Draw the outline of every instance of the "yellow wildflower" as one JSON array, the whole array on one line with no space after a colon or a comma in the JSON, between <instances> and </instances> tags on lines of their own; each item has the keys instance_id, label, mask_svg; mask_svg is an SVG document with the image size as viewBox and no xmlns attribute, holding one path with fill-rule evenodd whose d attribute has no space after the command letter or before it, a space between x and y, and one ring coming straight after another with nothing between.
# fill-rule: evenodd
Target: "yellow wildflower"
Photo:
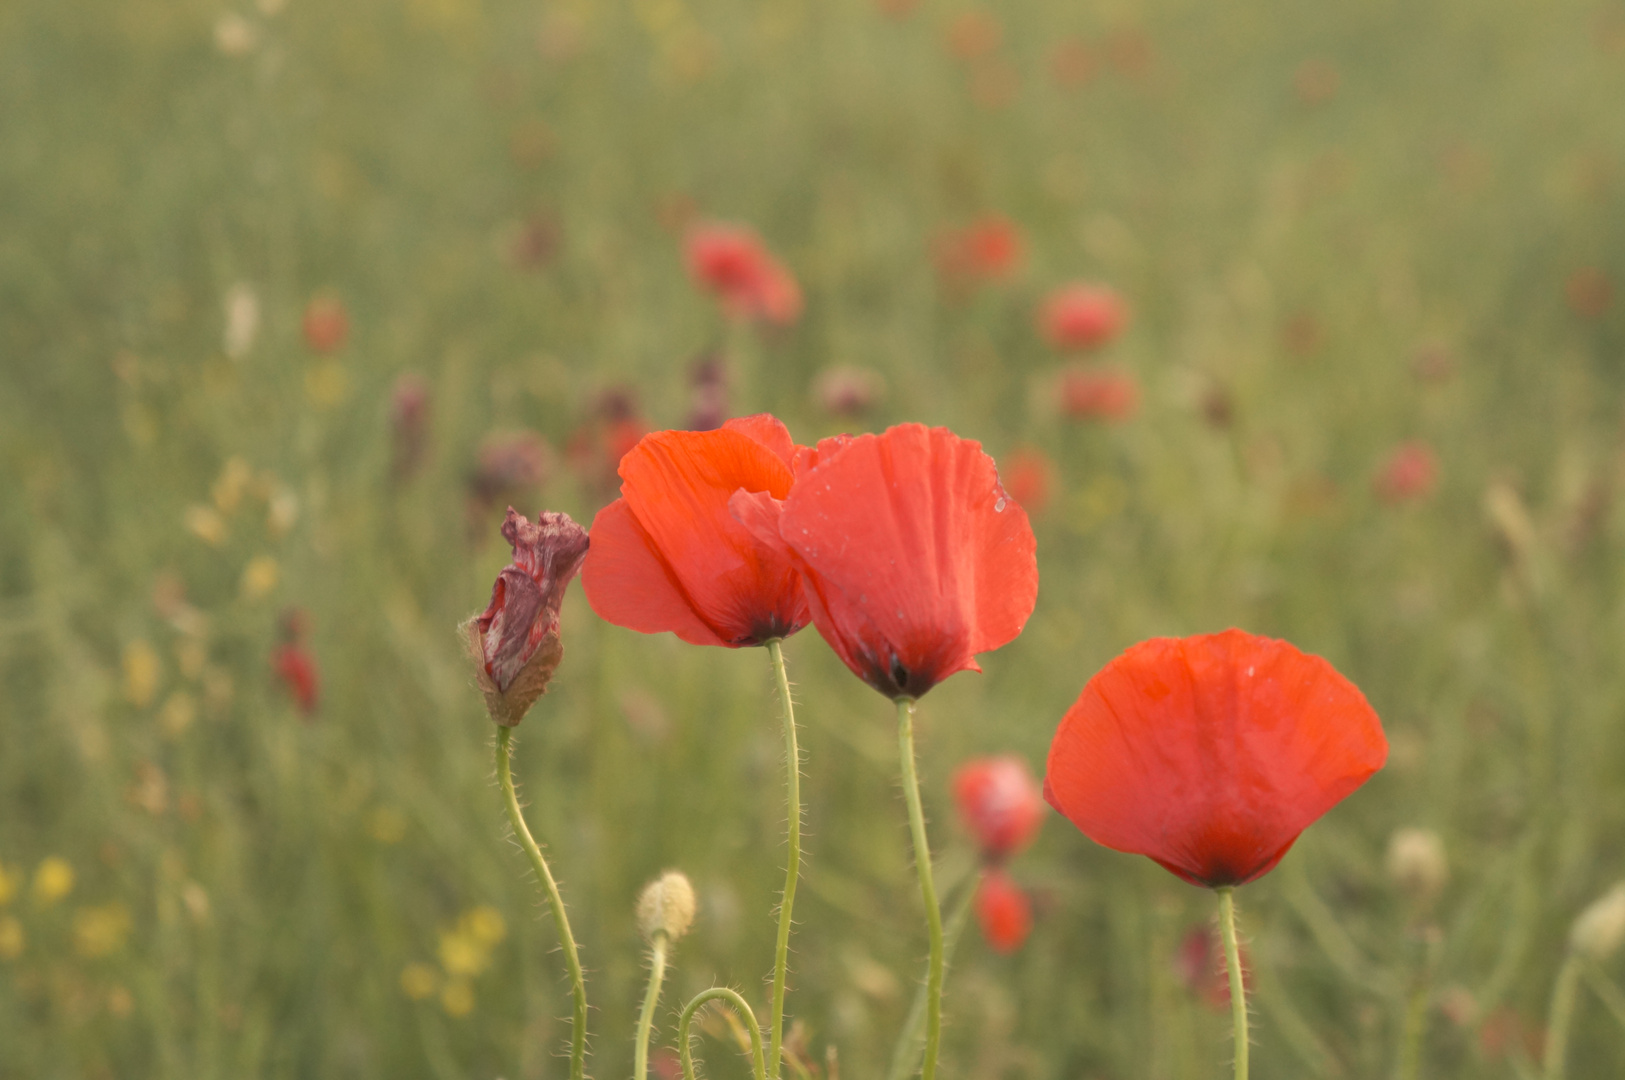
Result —
<instances>
[{"instance_id":1,"label":"yellow wildflower","mask_svg":"<svg viewBox=\"0 0 1625 1080\"><path fill-rule=\"evenodd\" d=\"M400 985L406 996L415 1001L425 1000L434 993L438 983L438 975L434 968L427 964L416 962L407 965L402 971L400 977Z\"/></svg>"},{"instance_id":2,"label":"yellow wildflower","mask_svg":"<svg viewBox=\"0 0 1625 1080\"><path fill-rule=\"evenodd\" d=\"M49 905L67 896L73 890L75 882L75 874L70 864L63 857L51 856L42 860L35 873L33 884L33 892L36 902L42 905Z\"/></svg>"},{"instance_id":3,"label":"yellow wildflower","mask_svg":"<svg viewBox=\"0 0 1625 1080\"><path fill-rule=\"evenodd\" d=\"M73 927L75 948L79 955L86 958L95 958L109 955L122 949L132 928L132 919L127 907L115 901L106 905L82 908L75 915Z\"/></svg>"},{"instance_id":4,"label":"yellow wildflower","mask_svg":"<svg viewBox=\"0 0 1625 1080\"><path fill-rule=\"evenodd\" d=\"M125 648L123 656L124 691L129 701L139 708L148 705L156 694L162 671L160 658L154 648L142 638L129 643Z\"/></svg>"},{"instance_id":5,"label":"yellow wildflower","mask_svg":"<svg viewBox=\"0 0 1625 1080\"><path fill-rule=\"evenodd\" d=\"M0 920L0 960L11 960L21 955L25 946L25 939L22 926L19 920L12 916L2 916Z\"/></svg>"},{"instance_id":6,"label":"yellow wildflower","mask_svg":"<svg viewBox=\"0 0 1625 1080\"><path fill-rule=\"evenodd\" d=\"M452 979L446 983L441 992L441 1003L447 1014L453 1017L464 1017L473 1010L475 1003L472 985L465 979Z\"/></svg>"},{"instance_id":7,"label":"yellow wildflower","mask_svg":"<svg viewBox=\"0 0 1625 1080\"><path fill-rule=\"evenodd\" d=\"M261 555L255 557L248 562L241 577L240 590L245 599L256 600L264 598L275 588L279 577L279 567L276 559L268 555Z\"/></svg>"}]
</instances>

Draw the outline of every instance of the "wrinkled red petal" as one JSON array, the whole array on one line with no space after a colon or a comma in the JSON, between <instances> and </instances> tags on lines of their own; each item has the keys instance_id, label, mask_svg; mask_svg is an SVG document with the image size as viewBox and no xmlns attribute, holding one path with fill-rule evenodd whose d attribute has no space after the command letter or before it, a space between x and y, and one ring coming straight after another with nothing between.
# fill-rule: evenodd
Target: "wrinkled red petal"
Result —
<instances>
[{"instance_id":1,"label":"wrinkled red petal","mask_svg":"<svg viewBox=\"0 0 1625 1080\"><path fill-rule=\"evenodd\" d=\"M978 670L973 654L1001 646L1019 634L1036 601L1037 579L1034 538L1025 512L1002 490L993 461L976 444L945 429L908 424L827 447L824 442L797 462L816 459L785 503L780 533L805 563L812 616L822 635L855 673L889 696L918 696L957 670Z\"/></svg>"},{"instance_id":2,"label":"wrinkled red petal","mask_svg":"<svg viewBox=\"0 0 1625 1080\"><path fill-rule=\"evenodd\" d=\"M683 641L701 645L722 645L727 644L698 615L667 566L659 559L623 498L616 500L599 511L591 525L591 545L581 573L583 588L593 610L606 621L643 633L673 632Z\"/></svg>"},{"instance_id":3,"label":"wrinkled red petal","mask_svg":"<svg viewBox=\"0 0 1625 1080\"><path fill-rule=\"evenodd\" d=\"M769 449L787 466L792 466L798 450L785 424L774 415L762 413L749 416L730 419L721 425L722 429L743 434Z\"/></svg>"},{"instance_id":4,"label":"wrinkled red petal","mask_svg":"<svg viewBox=\"0 0 1625 1080\"><path fill-rule=\"evenodd\" d=\"M710 432L659 431L644 438L621 462L623 500L632 522L608 522L622 540L609 542L610 557L598 554L597 522L584 578L589 599L601 617L644 632L670 629L692 642L745 646L788 635L803 627L810 618L798 571L781 547L765 548L729 512L728 501L735 491L761 492L782 500L794 481L787 461L795 451L778 422L757 417ZM702 641L693 621L704 626L715 641ZM642 551L627 535L628 524L642 538ZM666 583L657 586L650 560L660 568ZM687 608L694 620L677 617L675 602ZM655 588L660 596L653 601L641 595L644 588ZM603 559L619 557L613 566Z\"/></svg>"},{"instance_id":5,"label":"wrinkled red petal","mask_svg":"<svg viewBox=\"0 0 1625 1080\"><path fill-rule=\"evenodd\" d=\"M1233 630L1183 639L1157 638L1133 646L1091 679L1056 731L1046 771L1046 798L1096 842L1121 851L1145 854L1191 883L1215 887L1243 883L1264 874L1279 861L1303 829L1363 783L1386 760L1387 744L1378 718L1358 689L1323 659L1303 653L1285 642Z\"/></svg>"}]
</instances>

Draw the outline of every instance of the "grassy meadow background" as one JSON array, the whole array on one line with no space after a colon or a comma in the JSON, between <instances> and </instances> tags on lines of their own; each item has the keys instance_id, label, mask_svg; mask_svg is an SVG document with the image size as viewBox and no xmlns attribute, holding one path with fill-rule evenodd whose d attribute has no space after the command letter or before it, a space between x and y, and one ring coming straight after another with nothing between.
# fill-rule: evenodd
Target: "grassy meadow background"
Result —
<instances>
[{"instance_id":1,"label":"grassy meadow background","mask_svg":"<svg viewBox=\"0 0 1625 1080\"><path fill-rule=\"evenodd\" d=\"M1572 918L1625 874L1625 298L1611 293L1625 266L1625 4L1497 0L1295 2L847 0L258 0L13 0L0 15L0 1078L560 1078L569 996L552 930L500 813L487 722L453 627L483 605L508 552L496 534L503 506L470 495L483 440L529 430L551 448L541 478L499 498L588 519L614 493L605 432L618 407L662 428L687 424L697 358L720 355L733 414L773 410L800 440L916 419L1054 462L1053 489L1034 513L1042 585L1025 634L927 696L918 721L922 777L944 884L962 881L974 858L946 795L951 769L973 753L1018 752L1038 770L1057 722L1090 674L1139 638L1243 626L1326 656L1367 693L1393 743L1389 764L1238 900L1254 967L1255 1077L1389 1077L1407 1023L1422 1024L1421 1077L1530 1076ZM590 975L593 1076L626 1075L643 961L630 910L640 885L669 866L694 878L702 916L676 951L657 1040L670 1047L676 1003L718 981L765 999L785 820L778 713L765 653L690 647L598 622L576 587L563 608L566 657L553 688L522 725L516 771L567 898ZM1036 897L1033 937L1008 957L967 933L949 978L944 1076L953 1080L1195 1080L1229 1075L1229 1022L1180 979L1175 959L1213 900L1147 861L1103 850L1055 815L1011 871ZM887 702L845 672L810 628L786 644L804 732L807 849L790 1005L811 1061L853 1080L882 1076L926 953ZM1140 408L1118 424L1066 418L1053 401L1062 359L1034 331L1032 311L1048 288L1078 277L1112 284L1133 308L1130 329L1095 360L1139 380ZM783 331L728 326L685 276L684 219L748 222L801 280L806 313ZM1015 273L977 289L946 288L932 264L938 237L990 213L1016 223L1026 250ZM1569 1075L1611 1078L1625 1070L1624 966L1617 957L1581 989ZM1438 831L1450 881L1423 911L1384 872L1389 836L1404 826ZM430 400L423 468L404 480L395 470L390 394L412 372ZM320 673L320 707L306 719L271 667L292 608ZM1397 504L1373 485L1396 447L1420 439L1438 456L1437 487ZM833 415L814 387L840 365L873 371L884 390L861 415ZM350 332L336 352L312 351L300 323L313 298L342 304ZM748 1075L727 1039L705 1039L708 1075Z\"/></svg>"}]
</instances>

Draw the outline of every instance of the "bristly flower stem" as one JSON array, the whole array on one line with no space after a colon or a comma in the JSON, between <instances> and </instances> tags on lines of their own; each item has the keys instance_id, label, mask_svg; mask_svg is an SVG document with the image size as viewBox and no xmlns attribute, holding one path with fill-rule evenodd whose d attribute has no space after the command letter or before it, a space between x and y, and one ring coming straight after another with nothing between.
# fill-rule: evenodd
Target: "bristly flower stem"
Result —
<instances>
[{"instance_id":1,"label":"bristly flower stem","mask_svg":"<svg viewBox=\"0 0 1625 1080\"><path fill-rule=\"evenodd\" d=\"M1232 886L1217 887L1221 931L1228 972L1234 1031L1234 1080L1247 1080L1249 1068L1248 1057L1249 1050L1248 1023L1244 981L1240 961Z\"/></svg>"},{"instance_id":2,"label":"bristly flower stem","mask_svg":"<svg viewBox=\"0 0 1625 1080\"><path fill-rule=\"evenodd\" d=\"M648 1070L648 1049L655 1007L659 997L665 971L668 940L665 933L657 932L651 938L650 974L638 1024L635 1054L634 1080L647 1080Z\"/></svg>"},{"instance_id":3,"label":"bristly flower stem","mask_svg":"<svg viewBox=\"0 0 1625 1080\"><path fill-rule=\"evenodd\" d=\"M792 911L799 874L801 811L799 784L800 760L791 695L780 639L771 639L766 644L773 666L782 705L786 760L788 821L787 840L788 849L786 879L780 906L772 989L770 1040L767 1076L777 1080L780 1074L784 1007L786 988L788 946L792 925Z\"/></svg>"},{"instance_id":4,"label":"bristly flower stem","mask_svg":"<svg viewBox=\"0 0 1625 1080\"><path fill-rule=\"evenodd\" d=\"M496 760L498 777L508 815L515 835L528 857L547 895L571 978L574 1000L570 1073L571 1080L583 1080L587 1017L587 1002L582 968L561 895L540 848L527 827L517 797L511 771L511 726L497 726Z\"/></svg>"},{"instance_id":5,"label":"bristly flower stem","mask_svg":"<svg viewBox=\"0 0 1625 1080\"><path fill-rule=\"evenodd\" d=\"M694 1015L700 1007L711 1000L724 999L735 1009L750 1038L752 1054L752 1071L754 1080L765 1080L765 1071L760 1031L754 1012L739 993L727 987L713 987L695 996L682 1011L678 1027L680 1058L684 1080L695 1080L690 1035L690 1028Z\"/></svg>"},{"instance_id":6,"label":"bristly flower stem","mask_svg":"<svg viewBox=\"0 0 1625 1080\"><path fill-rule=\"evenodd\" d=\"M904 792L907 803L921 893L927 917L930 945L926 993L927 997L926 1035L921 1080L934 1080L941 1034L941 1002L944 973L944 935L940 909L933 882L931 859L916 771L913 737L913 698L897 698L899 733L899 748Z\"/></svg>"}]
</instances>

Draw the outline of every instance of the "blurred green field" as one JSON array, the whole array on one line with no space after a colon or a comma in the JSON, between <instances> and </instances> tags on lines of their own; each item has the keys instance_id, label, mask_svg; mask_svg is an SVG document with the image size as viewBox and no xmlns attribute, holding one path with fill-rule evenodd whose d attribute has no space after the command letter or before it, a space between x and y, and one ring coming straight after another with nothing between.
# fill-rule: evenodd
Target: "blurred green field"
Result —
<instances>
[{"instance_id":1,"label":"blurred green field","mask_svg":"<svg viewBox=\"0 0 1625 1080\"><path fill-rule=\"evenodd\" d=\"M885 5L869 0L352 0L9 2L0 19L0 1078L564 1077L569 997L550 924L506 831L491 774L491 733L453 627L484 606L507 553L496 534L503 507L469 495L484 438L531 430L552 448L543 479L512 497L588 520L605 499L605 399L626 393L655 428L687 423L695 358L720 351L734 414L774 411L800 440L916 419L1055 462L1054 491L1034 516L1043 586L1026 633L923 701L921 776L945 884L973 865L946 794L950 770L971 753L1019 751L1038 769L1056 724L1090 673L1139 638L1243 626L1324 655L1366 692L1391 736L1390 764L1238 898L1254 964L1254 1077L1394 1077L1407 1016L1423 1025L1420 1077L1535 1076L1548 1000L1574 916L1625 874L1625 306L1609 285L1625 273L1625 4L1499 0L1006 3ZM591 1074L625 1076L643 967L630 908L643 881L680 866L699 889L701 922L676 951L658 1036L669 1047L676 1004L716 981L763 1000L783 858L782 746L766 656L645 637L599 622L575 588L564 605L565 664L521 730L516 770L571 907L593 1001ZM1213 899L1148 862L1099 849L1056 816L1011 872L1036 895L1038 923L1025 949L1002 957L968 934L948 980L945 1078L1194 1079L1229 1075L1229 1023L1179 979L1174 957ZM834 1046L846 1080L881 1076L926 953L887 702L849 675L810 629L786 643L803 729L807 839L790 1005L815 1063ZM1069 421L1053 403L1059 360L1034 331L1031 311L1049 288L1076 277L1109 282L1129 300L1133 325L1097 362L1133 373L1143 400L1124 423ZM685 213L753 225L801 280L806 314L782 332L729 328L685 276L678 223ZM930 253L942 231L1005 214L1026 238L1017 273L964 296L939 284ZM1571 1077L1625 1074L1625 960L1615 957L1584 983L1570 1049ZM1383 871L1392 831L1416 825L1444 837L1450 882L1420 911ZM404 372L421 376L431 404L424 467L406 480L392 466L391 390ZM271 669L285 610L303 611L322 701L306 721ZM1438 454L1437 490L1391 506L1373 485L1394 447L1415 439ZM836 364L877 372L885 393L859 417L832 415L813 387ZM322 356L300 334L313 297L343 304L349 339ZM748 1075L729 1044L705 1040L708 1075Z\"/></svg>"}]
</instances>

